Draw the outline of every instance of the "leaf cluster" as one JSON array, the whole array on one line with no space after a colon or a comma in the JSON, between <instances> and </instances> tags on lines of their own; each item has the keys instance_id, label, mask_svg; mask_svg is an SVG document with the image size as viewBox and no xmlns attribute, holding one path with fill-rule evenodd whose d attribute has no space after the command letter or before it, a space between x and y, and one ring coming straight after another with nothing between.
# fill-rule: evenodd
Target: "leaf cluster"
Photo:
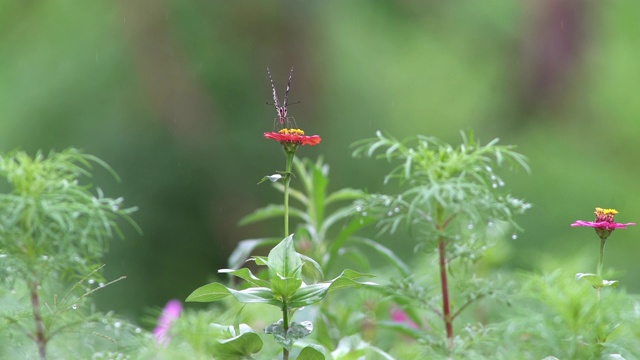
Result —
<instances>
[{"instance_id":1,"label":"leaf cluster","mask_svg":"<svg viewBox=\"0 0 640 360\"><path fill-rule=\"evenodd\" d=\"M0 248L5 256L3 260L25 276L40 277L46 272L53 270L69 275L83 275L93 270L107 249L107 240L117 234L122 236L117 224L117 219L124 219L137 228L130 215L136 208L123 208L124 198L107 198L99 188L93 193L89 184L81 184L82 178L90 177L91 164L97 164L115 175L109 166L99 159L75 149L68 149L61 152L51 152L46 156L39 152L33 158L21 151L0 155L0 176L4 181L3 186L5 191L0 192Z\"/></svg>"},{"instance_id":2,"label":"leaf cluster","mask_svg":"<svg viewBox=\"0 0 640 360\"><path fill-rule=\"evenodd\" d=\"M494 169L509 163L514 167L520 167L529 172L526 157L514 151L512 146L498 145L498 138L484 145L475 140L472 133L462 134L462 144L454 146L433 137L420 135L400 141L378 131L375 138L365 139L354 144L354 156L367 156L398 163L385 178L385 184L395 180L403 189L398 195L373 195L359 203L361 210L380 219L379 225L382 231L394 232L401 224L411 229L417 228L429 232L440 232L458 217L472 223L486 222L492 219L507 221L515 225L512 217L529 209L531 205L502 191L505 183Z\"/></svg>"}]
</instances>

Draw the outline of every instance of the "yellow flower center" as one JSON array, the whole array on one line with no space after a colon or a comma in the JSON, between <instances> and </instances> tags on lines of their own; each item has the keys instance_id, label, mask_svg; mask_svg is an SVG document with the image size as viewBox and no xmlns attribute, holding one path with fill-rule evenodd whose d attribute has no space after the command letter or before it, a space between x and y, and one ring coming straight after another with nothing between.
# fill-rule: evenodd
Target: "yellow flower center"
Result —
<instances>
[{"instance_id":1,"label":"yellow flower center","mask_svg":"<svg viewBox=\"0 0 640 360\"><path fill-rule=\"evenodd\" d=\"M604 216L610 215L614 215L618 214L618 211L614 209L608 209L596 208L596 210L595 214L599 216L605 215Z\"/></svg>"},{"instance_id":2,"label":"yellow flower center","mask_svg":"<svg viewBox=\"0 0 640 360\"><path fill-rule=\"evenodd\" d=\"M304 131L300 129L294 129L296 128L289 129L285 128L281 130L280 129L279 133L285 135L297 135L301 136L304 135Z\"/></svg>"}]
</instances>

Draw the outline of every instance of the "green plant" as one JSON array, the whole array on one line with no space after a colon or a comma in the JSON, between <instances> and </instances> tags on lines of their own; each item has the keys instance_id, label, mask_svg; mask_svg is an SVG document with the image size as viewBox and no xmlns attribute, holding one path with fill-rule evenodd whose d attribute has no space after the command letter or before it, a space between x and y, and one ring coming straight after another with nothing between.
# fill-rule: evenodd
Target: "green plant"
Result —
<instances>
[{"instance_id":1,"label":"green plant","mask_svg":"<svg viewBox=\"0 0 640 360\"><path fill-rule=\"evenodd\" d=\"M106 284L101 275L102 265L100 261L108 247L108 240L120 232L116 223L117 219L124 219L137 228L129 216L136 208L123 208L123 198L107 198L99 188L93 193L90 185L80 184L81 178L90 176L91 163L97 164L116 175L103 161L74 149L68 149L61 152L52 152L46 156L39 152L33 158L21 151L0 155L0 176L3 180L0 196L0 259L3 282L11 291L7 296L13 295L28 300L28 308L22 300L5 308L3 314L7 326L17 329L33 341L42 360L47 357L48 345L61 334L75 331L79 327L91 325L92 318L82 311L76 311L86 300L87 296L122 277Z\"/></svg>"},{"instance_id":2,"label":"green plant","mask_svg":"<svg viewBox=\"0 0 640 360\"><path fill-rule=\"evenodd\" d=\"M463 134L463 143L456 147L429 136L419 136L401 141L378 132L375 138L362 140L355 144L354 156L373 156L399 163L385 178L385 183L396 181L403 189L398 195L375 194L357 203L358 210L370 216L376 216L382 232L394 233L401 225L421 240L419 248L437 251L437 265L439 273L442 310L438 310L434 305L427 305L444 323L449 352L454 348L454 320L471 304L479 299L495 293L491 285L474 275L473 265L485 249L487 229L504 228L505 224L517 226L512 217L530 208L529 204L502 191L505 183L493 169L507 161L528 171L526 158L513 150L511 146L499 146L496 139L483 146L475 140L472 133ZM450 282L455 263L459 278L465 285L458 283L456 287L462 291L457 308L453 308Z\"/></svg>"}]
</instances>

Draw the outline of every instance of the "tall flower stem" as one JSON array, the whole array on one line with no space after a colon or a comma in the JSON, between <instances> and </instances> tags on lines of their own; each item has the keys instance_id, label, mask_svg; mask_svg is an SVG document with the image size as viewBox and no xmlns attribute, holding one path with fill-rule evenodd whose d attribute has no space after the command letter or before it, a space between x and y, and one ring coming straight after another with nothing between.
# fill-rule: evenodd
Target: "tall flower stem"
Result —
<instances>
[{"instance_id":1,"label":"tall flower stem","mask_svg":"<svg viewBox=\"0 0 640 360\"><path fill-rule=\"evenodd\" d=\"M284 179L284 236L286 237L290 235L289 230L289 188L292 175L292 171L293 161L295 153L295 147L292 152L285 145L285 151L287 158L286 169ZM283 318L283 326L285 337L287 336L289 325L288 308L285 302L282 308ZM283 360L289 360L289 351L285 348L283 348Z\"/></svg>"},{"instance_id":2,"label":"tall flower stem","mask_svg":"<svg viewBox=\"0 0 640 360\"><path fill-rule=\"evenodd\" d=\"M599 259L598 264L597 271L597 275L599 279L602 279L602 272L604 256L605 246L607 238L605 237L600 239ZM597 293L598 301L600 301L601 295L602 283L597 289Z\"/></svg>"},{"instance_id":3,"label":"tall flower stem","mask_svg":"<svg viewBox=\"0 0 640 360\"><path fill-rule=\"evenodd\" d=\"M284 236L286 237L290 235L289 230L289 187L292 175L293 157L294 159L295 152L290 152L285 150L287 156L287 160L285 173L284 180Z\"/></svg>"}]
</instances>

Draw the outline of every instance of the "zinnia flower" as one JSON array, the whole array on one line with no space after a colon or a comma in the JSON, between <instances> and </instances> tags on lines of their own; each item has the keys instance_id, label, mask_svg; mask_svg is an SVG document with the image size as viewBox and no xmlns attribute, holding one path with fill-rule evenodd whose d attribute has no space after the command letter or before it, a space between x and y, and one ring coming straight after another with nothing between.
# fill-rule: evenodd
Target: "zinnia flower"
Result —
<instances>
[{"instance_id":1,"label":"zinnia flower","mask_svg":"<svg viewBox=\"0 0 640 360\"><path fill-rule=\"evenodd\" d=\"M300 129L288 129L284 128L278 132L268 132L264 133L264 137L268 139L273 139L279 142L284 145L290 144L315 146L321 142L320 136L316 135L308 136L304 135L304 131Z\"/></svg>"},{"instance_id":2,"label":"zinnia flower","mask_svg":"<svg viewBox=\"0 0 640 360\"><path fill-rule=\"evenodd\" d=\"M608 209L596 208L595 215L596 213L596 218L594 222L579 220L570 225L573 227L582 226L593 227L601 239L606 239L610 235L613 230L621 228L622 230L628 226L632 226L637 224L635 223L616 223L614 220L614 216L619 212L614 209Z\"/></svg>"},{"instance_id":3,"label":"zinnia flower","mask_svg":"<svg viewBox=\"0 0 640 360\"><path fill-rule=\"evenodd\" d=\"M168 343L170 338L167 334L170 328L174 321L178 319L181 313L182 309L182 305L180 301L175 299L169 301L164 308L160 317L157 325L153 332L157 342L160 344L166 345Z\"/></svg>"}]
</instances>

